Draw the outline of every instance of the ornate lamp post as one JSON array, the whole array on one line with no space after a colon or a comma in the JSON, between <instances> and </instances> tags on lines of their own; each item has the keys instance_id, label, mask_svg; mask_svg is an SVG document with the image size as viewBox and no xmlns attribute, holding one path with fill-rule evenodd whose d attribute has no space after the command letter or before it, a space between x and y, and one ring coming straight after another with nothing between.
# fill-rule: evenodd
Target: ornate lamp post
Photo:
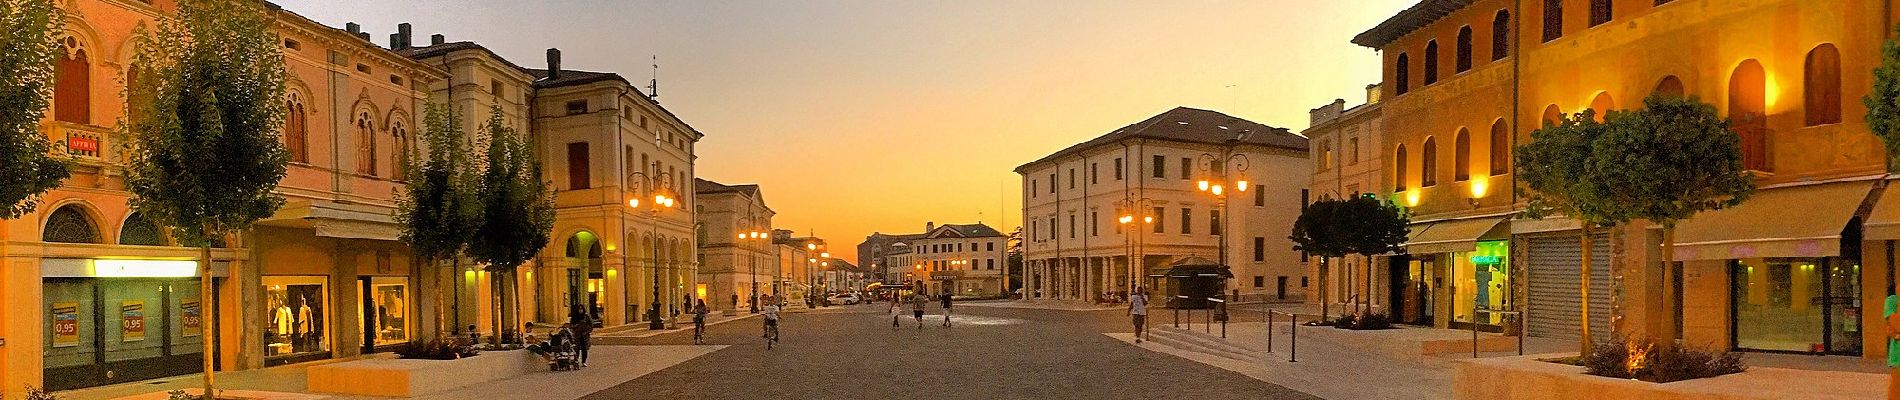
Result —
<instances>
[{"instance_id":1,"label":"ornate lamp post","mask_svg":"<svg viewBox=\"0 0 1900 400\"><path fill-rule=\"evenodd\" d=\"M758 268L756 258L748 257L751 273L751 287L749 303L749 308L751 313L759 313L759 308L758 302L759 298ZM755 245L765 239L769 238L769 234L757 230L738 234L740 243L751 243ZM740 247L743 251L749 249L743 245Z\"/></svg>"},{"instance_id":2,"label":"ornate lamp post","mask_svg":"<svg viewBox=\"0 0 1900 400\"><path fill-rule=\"evenodd\" d=\"M1123 225L1126 233L1124 247L1127 264L1128 278L1125 284L1125 289L1129 295L1133 295L1140 280L1140 273L1145 269L1145 265L1140 261L1143 256L1141 247L1145 242L1146 233L1142 231L1144 227L1154 222L1154 215L1148 214L1146 210L1151 209L1153 200L1145 198L1129 198L1117 202L1117 207L1124 211L1117 221ZM1137 220L1142 222L1136 225Z\"/></svg>"},{"instance_id":3,"label":"ornate lamp post","mask_svg":"<svg viewBox=\"0 0 1900 400\"><path fill-rule=\"evenodd\" d=\"M653 194L650 202L642 202L644 196L634 196L627 201L629 208L640 211L643 203L647 206L643 211L652 219L656 231L659 225L658 217L660 212L677 206L676 200L668 195L666 187L671 185L670 173L660 171L659 176L650 177L643 171L636 171L629 174L629 179ZM657 330L664 329L664 322L661 316L660 275L656 253L657 246L653 246L648 253L649 267L653 274L652 290L653 302L646 314L650 329ZM642 241L642 245L654 245L650 242Z\"/></svg>"},{"instance_id":4,"label":"ornate lamp post","mask_svg":"<svg viewBox=\"0 0 1900 400\"><path fill-rule=\"evenodd\" d=\"M1219 235L1220 239L1219 262L1223 268L1232 268L1228 264L1228 221L1232 219L1227 194L1227 187L1243 193L1249 190L1250 184L1244 175L1249 165L1249 159L1243 154L1233 152L1235 147L1240 141L1236 139L1229 139L1221 156L1208 153L1201 154L1201 169L1205 175L1197 184L1198 190L1211 194L1217 201L1217 207L1220 208Z\"/></svg>"}]
</instances>

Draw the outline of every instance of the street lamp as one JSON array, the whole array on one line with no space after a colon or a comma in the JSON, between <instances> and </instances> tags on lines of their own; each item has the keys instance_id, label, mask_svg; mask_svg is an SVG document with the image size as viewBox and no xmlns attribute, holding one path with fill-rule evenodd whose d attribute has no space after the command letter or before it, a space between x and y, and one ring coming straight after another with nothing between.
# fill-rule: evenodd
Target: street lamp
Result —
<instances>
[{"instance_id":1,"label":"street lamp","mask_svg":"<svg viewBox=\"0 0 1900 400\"><path fill-rule=\"evenodd\" d=\"M676 200L668 195L668 189L672 181L670 172L660 172L655 176L650 176L643 171L635 171L629 174L629 181L652 193L651 201L647 202L646 213L652 219L656 232L659 226L658 216L660 212L676 207ZM653 302L647 313L649 328L653 330L665 329L660 310L660 275L656 253L657 247L650 242L642 243L651 246L648 251L649 267L653 274L652 289ZM639 210L643 202L642 196L633 196L627 202L629 208Z\"/></svg>"},{"instance_id":2,"label":"street lamp","mask_svg":"<svg viewBox=\"0 0 1900 400\"><path fill-rule=\"evenodd\" d=\"M1128 278L1126 290L1129 295L1133 295L1140 278L1138 274L1145 266L1140 260L1143 256L1141 247L1145 242L1145 236L1144 227L1154 222L1154 215L1146 213L1152 207L1153 199L1145 198L1129 198L1118 201L1118 207L1126 211L1118 218L1128 235L1124 237L1125 255L1128 262ZM1141 224L1135 224L1138 218Z\"/></svg>"},{"instance_id":3,"label":"street lamp","mask_svg":"<svg viewBox=\"0 0 1900 400\"><path fill-rule=\"evenodd\" d=\"M1206 152L1201 155L1201 169L1205 175L1198 183L1199 190L1212 195L1217 201L1216 206L1220 208L1221 218L1219 222L1219 262L1222 268L1232 268L1228 264L1228 222L1233 218L1230 209L1230 205L1225 188L1232 187L1236 190L1244 193L1250 189L1250 183L1244 175L1249 165L1249 161L1245 154L1235 153L1234 148L1239 139L1229 139L1221 157Z\"/></svg>"},{"instance_id":4,"label":"street lamp","mask_svg":"<svg viewBox=\"0 0 1900 400\"><path fill-rule=\"evenodd\" d=\"M750 312L755 313L759 313L758 296L759 283L757 279L758 275L758 264L756 258L748 257L751 273L751 285L750 298L748 299ZM741 243L758 243L770 235L761 231L754 230L754 231L739 233L738 238Z\"/></svg>"}]
</instances>

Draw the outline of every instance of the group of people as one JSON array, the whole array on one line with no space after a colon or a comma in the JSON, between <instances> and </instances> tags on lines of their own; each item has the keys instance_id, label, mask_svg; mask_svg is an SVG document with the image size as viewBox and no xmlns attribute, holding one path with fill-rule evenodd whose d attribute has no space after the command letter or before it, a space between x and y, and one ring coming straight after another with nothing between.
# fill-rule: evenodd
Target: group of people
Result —
<instances>
[{"instance_id":1,"label":"group of people","mask_svg":"<svg viewBox=\"0 0 1900 400\"><path fill-rule=\"evenodd\" d=\"M566 347L571 345L577 367L586 367L591 345L591 335L596 323L593 315L580 306L571 307L568 322L558 326L545 338L535 336L533 323L524 324L522 342L527 350L541 356L550 363L556 362Z\"/></svg>"},{"instance_id":2,"label":"group of people","mask_svg":"<svg viewBox=\"0 0 1900 400\"><path fill-rule=\"evenodd\" d=\"M925 314L931 300L929 296L920 291L914 293L907 297L894 295L890 296L889 311L892 318L892 329L894 330L900 327L901 314L903 309L907 307L910 311L917 324L917 329L922 329ZM953 296L946 292L938 294L937 298L943 313L942 327L952 327Z\"/></svg>"}]
</instances>

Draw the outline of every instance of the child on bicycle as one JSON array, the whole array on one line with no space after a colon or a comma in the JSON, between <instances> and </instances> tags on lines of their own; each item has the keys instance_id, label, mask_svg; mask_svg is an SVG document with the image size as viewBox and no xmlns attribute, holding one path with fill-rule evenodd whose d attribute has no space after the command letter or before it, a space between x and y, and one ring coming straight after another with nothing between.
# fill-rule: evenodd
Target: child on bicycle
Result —
<instances>
[{"instance_id":1,"label":"child on bicycle","mask_svg":"<svg viewBox=\"0 0 1900 400\"><path fill-rule=\"evenodd\" d=\"M762 313L765 316L764 325L765 332L762 337L776 340L774 336L778 324L780 307L777 301L767 302L767 306L763 308Z\"/></svg>"}]
</instances>

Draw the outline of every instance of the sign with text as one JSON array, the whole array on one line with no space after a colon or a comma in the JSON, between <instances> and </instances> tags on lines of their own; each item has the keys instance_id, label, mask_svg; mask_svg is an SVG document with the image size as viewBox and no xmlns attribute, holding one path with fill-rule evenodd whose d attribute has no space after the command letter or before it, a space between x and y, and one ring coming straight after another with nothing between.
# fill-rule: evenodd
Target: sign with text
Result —
<instances>
[{"instance_id":1,"label":"sign with text","mask_svg":"<svg viewBox=\"0 0 1900 400\"><path fill-rule=\"evenodd\" d=\"M187 299L180 302L181 310L181 322L183 327L182 332L183 336L190 337L200 336L203 317L199 300L193 299Z\"/></svg>"},{"instance_id":2,"label":"sign with text","mask_svg":"<svg viewBox=\"0 0 1900 400\"><path fill-rule=\"evenodd\" d=\"M78 136L68 136L67 139L69 150L74 153L87 154L92 154L97 152L99 148L99 143L98 139Z\"/></svg>"},{"instance_id":3,"label":"sign with text","mask_svg":"<svg viewBox=\"0 0 1900 400\"><path fill-rule=\"evenodd\" d=\"M79 327L77 311L78 302L52 302L49 314L51 319L53 336L51 340L51 346L56 348L69 347L77 347L79 343L78 331Z\"/></svg>"},{"instance_id":4,"label":"sign with text","mask_svg":"<svg viewBox=\"0 0 1900 400\"><path fill-rule=\"evenodd\" d=\"M145 341L145 310L143 300L124 300L121 305L122 313L122 332L121 339L125 342Z\"/></svg>"}]
</instances>

